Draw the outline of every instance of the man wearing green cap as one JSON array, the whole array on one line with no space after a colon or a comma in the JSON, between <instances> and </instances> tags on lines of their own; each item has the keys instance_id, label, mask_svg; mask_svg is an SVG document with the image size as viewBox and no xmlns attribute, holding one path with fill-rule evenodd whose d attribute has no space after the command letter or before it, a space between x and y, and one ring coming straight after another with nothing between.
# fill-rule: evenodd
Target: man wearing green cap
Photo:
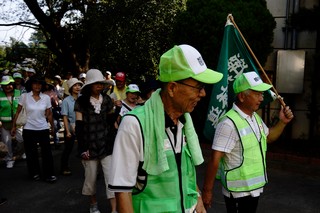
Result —
<instances>
[{"instance_id":1,"label":"man wearing green cap","mask_svg":"<svg viewBox=\"0 0 320 213\"><path fill-rule=\"evenodd\" d=\"M159 79L162 83L161 89L156 90L144 105L133 110L125 115L120 124L114 147L112 165L108 188L116 193L118 211L127 213L134 212L196 212L201 213L206 212L201 199L201 194L197 186L195 166L202 163L203 159L197 135L194 128L190 114L198 103L206 94L204 84L212 84L221 80L222 74L207 68L199 52L194 48L188 45L179 45L172 48L161 56L159 67Z\"/></svg>"},{"instance_id":2,"label":"man wearing green cap","mask_svg":"<svg viewBox=\"0 0 320 213\"><path fill-rule=\"evenodd\" d=\"M21 95L21 93L19 90L15 89L14 80L12 76L6 75L2 77L0 84L2 89L0 92L0 124L1 138L3 142L7 145L8 149L8 153L5 159L7 168L13 168L15 161L14 156L13 138L11 134L11 129L13 125L13 119L17 110L18 106L19 99ZM18 139L19 145L23 143L22 134L22 128L20 127L14 136Z\"/></svg>"},{"instance_id":3,"label":"man wearing green cap","mask_svg":"<svg viewBox=\"0 0 320 213\"><path fill-rule=\"evenodd\" d=\"M293 114L288 106L284 108L282 106L279 115L279 122L274 126L268 129L256 112L263 100L263 93L273 86L262 82L256 72L248 72L242 74L234 81L233 88L236 95L236 99L231 110L228 111L220 120L217 126L212 147L212 154L208 166L203 189L203 202L206 208L211 207L213 186L215 178L218 172L221 178L222 188L222 192L224 196L227 210L228 213L252 213L256 212L259 198L264 186L267 182L266 167L266 152L267 142L274 142L281 134L286 126L293 118Z\"/></svg>"}]
</instances>

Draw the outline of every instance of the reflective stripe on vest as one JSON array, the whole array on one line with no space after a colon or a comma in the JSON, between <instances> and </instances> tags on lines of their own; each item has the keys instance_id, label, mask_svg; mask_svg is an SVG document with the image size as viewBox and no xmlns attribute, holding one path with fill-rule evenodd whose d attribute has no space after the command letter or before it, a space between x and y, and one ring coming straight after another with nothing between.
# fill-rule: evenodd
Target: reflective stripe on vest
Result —
<instances>
[{"instance_id":1,"label":"reflective stripe on vest","mask_svg":"<svg viewBox=\"0 0 320 213\"><path fill-rule=\"evenodd\" d=\"M231 188L245 186L250 186L258 184L265 181L265 177L263 176L258 176L260 177L256 177L246 180L242 180L228 181L228 187Z\"/></svg>"},{"instance_id":2,"label":"reflective stripe on vest","mask_svg":"<svg viewBox=\"0 0 320 213\"><path fill-rule=\"evenodd\" d=\"M243 118L234 110L231 110L224 115L232 120L238 131L240 139L242 146L242 154L241 158L238 163L239 166L234 168L229 168L229 170L224 169L225 162L222 158L221 176L222 176L221 180L223 185L228 191L236 192L240 192L251 191L263 187L267 183L266 168L266 163L265 159L266 153L266 136L263 130L262 125L262 120L255 112L254 116L260 128L261 138L259 142L248 122Z\"/></svg>"},{"instance_id":3,"label":"reflective stripe on vest","mask_svg":"<svg viewBox=\"0 0 320 213\"><path fill-rule=\"evenodd\" d=\"M147 173L145 186L140 190L134 187L132 199L134 210L134 212L144 213L155 212L170 212L174 213L187 212L192 212L197 202L198 198L195 167L191 159L191 155L189 151L188 146L184 145L181 152L181 178L178 172L175 154L172 149L166 151L166 153L169 169L159 175L148 175ZM141 128L141 133L144 138L145 120L144 105L124 115L129 116L133 115L138 118ZM179 185L180 179L182 185L183 195L181 196ZM181 200L183 197L183 204L185 209L181 210ZM144 143L152 142L154 141L144 141ZM142 167L143 162L141 162Z\"/></svg>"},{"instance_id":4,"label":"reflective stripe on vest","mask_svg":"<svg viewBox=\"0 0 320 213\"><path fill-rule=\"evenodd\" d=\"M12 103L12 105L3 91L0 91L0 120L3 121L8 122L12 121L13 117L16 112L18 106L19 100L21 93L20 91L15 89L14 92Z\"/></svg>"}]
</instances>

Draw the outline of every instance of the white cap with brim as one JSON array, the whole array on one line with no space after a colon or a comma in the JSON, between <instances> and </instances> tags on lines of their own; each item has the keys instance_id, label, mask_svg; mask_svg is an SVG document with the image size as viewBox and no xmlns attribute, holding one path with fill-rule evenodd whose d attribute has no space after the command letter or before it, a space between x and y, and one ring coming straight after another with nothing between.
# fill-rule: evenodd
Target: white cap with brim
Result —
<instances>
[{"instance_id":1,"label":"white cap with brim","mask_svg":"<svg viewBox=\"0 0 320 213\"><path fill-rule=\"evenodd\" d=\"M31 68L29 68L25 71L27 72L36 73L35 69Z\"/></svg>"},{"instance_id":2,"label":"white cap with brim","mask_svg":"<svg viewBox=\"0 0 320 213\"><path fill-rule=\"evenodd\" d=\"M126 89L126 93L130 92L131 93L141 93L139 87L135 84L129 84Z\"/></svg>"},{"instance_id":3,"label":"white cap with brim","mask_svg":"<svg viewBox=\"0 0 320 213\"><path fill-rule=\"evenodd\" d=\"M12 72L16 72L21 70L21 67L16 67L12 69Z\"/></svg>"},{"instance_id":4,"label":"white cap with brim","mask_svg":"<svg viewBox=\"0 0 320 213\"><path fill-rule=\"evenodd\" d=\"M14 79L18 78L22 79L23 78L21 74L22 73L17 72L15 73L13 73L13 77Z\"/></svg>"},{"instance_id":5,"label":"white cap with brim","mask_svg":"<svg viewBox=\"0 0 320 213\"><path fill-rule=\"evenodd\" d=\"M53 77L59 80L62 80L61 76L59 75L56 75Z\"/></svg>"},{"instance_id":6,"label":"white cap with brim","mask_svg":"<svg viewBox=\"0 0 320 213\"><path fill-rule=\"evenodd\" d=\"M162 55L160 59L159 70L160 70L159 79L162 82L170 82L177 81L189 78L192 78L200 82L208 84L213 84L218 82L223 78L223 74L213 70L208 69L200 53L193 47L189 45L183 45L175 46L171 49Z\"/></svg>"},{"instance_id":7,"label":"white cap with brim","mask_svg":"<svg viewBox=\"0 0 320 213\"><path fill-rule=\"evenodd\" d=\"M234 93L237 94L244 91L249 89L252 90L261 92L266 91L272 87L272 85L264 83L255 71L251 71L251 72L242 73L234 82L233 85Z\"/></svg>"},{"instance_id":8,"label":"white cap with brim","mask_svg":"<svg viewBox=\"0 0 320 213\"><path fill-rule=\"evenodd\" d=\"M107 83L106 80L102 74L100 70L96 69L91 69L87 71L86 76L86 82L81 88L82 91L86 86L96 83L105 83L103 84Z\"/></svg>"},{"instance_id":9,"label":"white cap with brim","mask_svg":"<svg viewBox=\"0 0 320 213\"><path fill-rule=\"evenodd\" d=\"M82 73L79 75L79 79L84 78L86 78L86 73Z\"/></svg>"}]
</instances>

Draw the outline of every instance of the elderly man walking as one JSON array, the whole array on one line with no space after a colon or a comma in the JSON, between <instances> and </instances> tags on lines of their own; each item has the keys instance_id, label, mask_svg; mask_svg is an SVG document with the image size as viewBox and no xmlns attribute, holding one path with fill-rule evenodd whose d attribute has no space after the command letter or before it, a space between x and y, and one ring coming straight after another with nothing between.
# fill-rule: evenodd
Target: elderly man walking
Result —
<instances>
[{"instance_id":1,"label":"elderly man walking","mask_svg":"<svg viewBox=\"0 0 320 213\"><path fill-rule=\"evenodd\" d=\"M124 116L120 124L113 151L112 167L109 182L109 189L116 192L117 207L119 212L176 212L196 212L201 213L206 212L201 199L201 194L197 186L195 166L202 163L203 159L197 135L195 131L191 117L189 113L193 111L199 101L206 95L205 84L212 84L221 80L222 74L207 68L199 52L194 48L188 45L179 45L172 48L161 56L159 67L160 72L159 79L162 83L162 87L153 93L149 100L142 106L135 109Z\"/></svg>"},{"instance_id":2,"label":"elderly man walking","mask_svg":"<svg viewBox=\"0 0 320 213\"><path fill-rule=\"evenodd\" d=\"M227 211L229 213L252 213L256 212L259 198L267 181L266 164L266 157L267 143L274 142L281 134L286 126L293 118L293 114L288 106L280 109L279 116L279 121L275 126L268 128L256 112L263 100L263 92L271 88L272 86L263 82L254 71L241 74L234 82L233 87L236 98L232 108L221 118L217 126L212 146L212 151L211 160L209 161L203 190L203 200L204 204L207 208L211 207L212 197L212 191L218 168L220 168L219 172L223 186L222 190L225 200Z\"/></svg>"}]
</instances>

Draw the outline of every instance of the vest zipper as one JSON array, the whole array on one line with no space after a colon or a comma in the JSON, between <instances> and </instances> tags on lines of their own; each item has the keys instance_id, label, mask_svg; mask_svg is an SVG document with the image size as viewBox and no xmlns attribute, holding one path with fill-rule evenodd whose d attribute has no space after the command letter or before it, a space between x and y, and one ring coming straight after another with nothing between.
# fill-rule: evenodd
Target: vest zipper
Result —
<instances>
[{"instance_id":1,"label":"vest zipper","mask_svg":"<svg viewBox=\"0 0 320 213\"><path fill-rule=\"evenodd\" d=\"M246 120L252 130L254 134L257 139L259 145L260 153L262 157L262 162L264 174L264 178L267 183L266 172L266 166L264 160L265 159L262 148L262 142L261 144L262 135L265 134L261 132L263 131L259 128L258 128L258 129L260 133L260 139L258 139L258 138L255 131L254 132L254 128L251 127L250 123ZM254 117L254 118L256 122L256 123L258 126L259 127L259 123L258 122L255 116Z\"/></svg>"},{"instance_id":2,"label":"vest zipper","mask_svg":"<svg viewBox=\"0 0 320 213\"><path fill-rule=\"evenodd\" d=\"M182 179L181 162L182 153L183 141L182 143L183 138L183 134L181 132L181 146L180 148L181 152L176 154L175 147L172 142L166 130L166 132L167 136L169 140L173 151L175 155L175 159L178 172L179 180L179 184L180 198L180 202L182 213L185 213L184 202L184 196L182 186ZM180 155L180 162L179 160L180 165L179 166L177 156ZM174 144L176 144L176 133L174 136ZM177 128L176 126L175 128Z\"/></svg>"}]
</instances>

